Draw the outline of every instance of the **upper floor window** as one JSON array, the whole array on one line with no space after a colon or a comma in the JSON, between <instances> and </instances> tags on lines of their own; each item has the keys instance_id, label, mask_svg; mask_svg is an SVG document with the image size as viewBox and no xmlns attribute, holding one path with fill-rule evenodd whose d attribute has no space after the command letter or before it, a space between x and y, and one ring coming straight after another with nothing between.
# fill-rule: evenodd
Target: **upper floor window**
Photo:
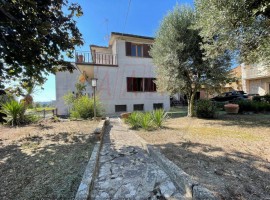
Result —
<instances>
[{"instance_id":1,"label":"upper floor window","mask_svg":"<svg viewBox=\"0 0 270 200\"><path fill-rule=\"evenodd\" d=\"M142 55L143 47L144 46L137 44L131 44L131 56L140 57L142 57L143 53Z\"/></svg>"},{"instance_id":2,"label":"upper floor window","mask_svg":"<svg viewBox=\"0 0 270 200\"><path fill-rule=\"evenodd\" d=\"M150 47L150 45L148 44L139 44L128 42L126 42L126 56L141 57L151 58L150 57L149 53Z\"/></svg>"}]
</instances>

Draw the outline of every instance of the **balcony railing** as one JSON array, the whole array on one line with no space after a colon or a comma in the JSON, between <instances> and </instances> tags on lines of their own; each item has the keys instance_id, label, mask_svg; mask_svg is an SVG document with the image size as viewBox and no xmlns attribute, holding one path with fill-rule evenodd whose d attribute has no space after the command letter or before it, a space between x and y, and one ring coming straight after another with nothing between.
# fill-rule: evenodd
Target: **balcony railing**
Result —
<instances>
[{"instance_id":1,"label":"balcony railing","mask_svg":"<svg viewBox=\"0 0 270 200\"><path fill-rule=\"evenodd\" d=\"M94 64L101 65L117 65L117 56L116 54L102 53L98 52L94 53L93 54L92 56L90 52L79 51L81 52L77 51L75 53L76 63Z\"/></svg>"},{"instance_id":2,"label":"balcony railing","mask_svg":"<svg viewBox=\"0 0 270 200\"><path fill-rule=\"evenodd\" d=\"M254 67L245 67L244 71L243 72L243 78L246 79L253 79L266 77L270 77L270 69L266 67L256 66Z\"/></svg>"}]
</instances>

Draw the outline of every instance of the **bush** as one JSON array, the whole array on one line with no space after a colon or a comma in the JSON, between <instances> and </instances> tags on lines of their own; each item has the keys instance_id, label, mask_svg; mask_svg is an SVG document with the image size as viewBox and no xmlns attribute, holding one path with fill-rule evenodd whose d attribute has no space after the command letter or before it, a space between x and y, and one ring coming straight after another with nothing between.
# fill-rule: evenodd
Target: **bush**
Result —
<instances>
[{"instance_id":1,"label":"bush","mask_svg":"<svg viewBox=\"0 0 270 200\"><path fill-rule=\"evenodd\" d=\"M79 118L86 119L94 117L94 99L87 96L82 96L76 99L75 98L71 111L71 117L74 118ZM96 98L96 114L97 116L101 116L103 111L102 108L101 104L98 98Z\"/></svg>"},{"instance_id":2,"label":"bush","mask_svg":"<svg viewBox=\"0 0 270 200\"><path fill-rule=\"evenodd\" d=\"M23 104L14 100L7 102L1 105L1 107L2 107L0 112L6 115L7 116L3 118L5 119L7 124L9 124L13 126L15 125L19 125L25 123L25 108Z\"/></svg>"},{"instance_id":3,"label":"bush","mask_svg":"<svg viewBox=\"0 0 270 200\"><path fill-rule=\"evenodd\" d=\"M197 103L196 109L196 113L197 117L202 118L214 118L216 115L216 107L215 103L210 100L198 100Z\"/></svg>"},{"instance_id":4,"label":"bush","mask_svg":"<svg viewBox=\"0 0 270 200\"><path fill-rule=\"evenodd\" d=\"M238 103L239 107L239 111L240 113L247 112L266 112L270 111L270 103L268 103L263 101L259 101L255 100L257 101L239 101Z\"/></svg>"},{"instance_id":5,"label":"bush","mask_svg":"<svg viewBox=\"0 0 270 200\"><path fill-rule=\"evenodd\" d=\"M131 125L132 128L135 129L139 128L140 126L140 118L142 117L143 113L138 112L134 112L132 113L127 117L126 122Z\"/></svg>"},{"instance_id":6,"label":"bush","mask_svg":"<svg viewBox=\"0 0 270 200\"><path fill-rule=\"evenodd\" d=\"M151 128L153 124L151 123L153 122L151 113L147 112L145 113L140 116L139 117L139 123L141 127L145 130L150 130L150 128Z\"/></svg>"},{"instance_id":7,"label":"bush","mask_svg":"<svg viewBox=\"0 0 270 200\"><path fill-rule=\"evenodd\" d=\"M156 109L158 110L154 110L152 113L152 117L151 115L153 123L153 124L158 127L161 128L163 124L166 120L168 117L166 112L162 109Z\"/></svg>"},{"instance_id":8,"label":"bush","mask_svg":"<svg viewBox=\"0 0 270 200\"><path fill-rule=\"evenodd\" d=\"M263 96L255 96L253 97L253 101L260 102L270 103L270 94L267 94Z\"/></svg>"}]
</instances>

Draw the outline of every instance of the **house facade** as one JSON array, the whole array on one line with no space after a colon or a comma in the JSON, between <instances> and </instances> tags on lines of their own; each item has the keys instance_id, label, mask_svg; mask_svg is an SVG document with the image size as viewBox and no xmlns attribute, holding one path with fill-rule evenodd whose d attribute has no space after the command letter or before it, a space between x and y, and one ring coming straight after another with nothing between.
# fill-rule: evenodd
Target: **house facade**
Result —
<instances>
[{"instance_id":1,"label":"house facade","mask_svg":"<svg viewBox=\"0 0 270 200\"><path fill-rule=\"evenodd\" d=\"M74 65L77 69L71 74L68 72L58 72L56 75L56 96L58 112L59 115L64 115L68 114L68 109L64 102L63 97L66 93L75 91L75 85L76 83L82 75L86 77L87 92L86 90L87 95L92 96L93 94L93 90L90 84L92 79L94 78L98 79L96 89L96 93L103 105L107 115L112 115L123 112L142 111L150 111L154 109L161 108L169 111L170 105L170 100L169 95L165 93L161 94L156 91L155 78L155 67L149 54L150 46L154 41L154 38L150 37L112 32L110 38L108 47L94 45L90 45L90 52L76 52L76 59Z\"/></svg>"},{"instance_id":2,"label":"house facade","mask_svg":"<svg viewBox=\"0 0 270 200\"><path fill-rule=\"evenodd\" d=\"M256 65L249 65L241 64L242 76L242 81L243 89L246 93L251 94L255 94L264 95L270 93L270 68L266 66Z\"/></svg>"}]
</instances>

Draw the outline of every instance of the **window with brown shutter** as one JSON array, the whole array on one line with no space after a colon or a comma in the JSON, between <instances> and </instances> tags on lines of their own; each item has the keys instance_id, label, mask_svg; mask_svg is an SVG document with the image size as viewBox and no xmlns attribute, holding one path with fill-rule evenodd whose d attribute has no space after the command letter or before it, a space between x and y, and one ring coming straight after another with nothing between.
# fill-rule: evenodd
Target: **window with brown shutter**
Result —
<instances>
[{"instance_id":1,"label":"window with brown shutter","mask_svg":"<svg viewBox=\"0 0 270 200\"><path fill-rule=\"evenodd\" d=\"M156 84L153 82L157 79L153 78L145 78L144 81L144 91L147 92L156 92Z\"/></svg>"},{"instance_id":2,"label":"window with brown shutter","mask_svg":"<svg viewBox=\"0 0 270 200\"><path fill-rule=\"evenodd\" d=\"M152 57L149 55L150 48L150 45L148 44L144 44L143 47L143 57L150 58Z\"/></svg>"},{"instance_id":3,"label":"window with brown shutter","mask_svg":"<svg viewBox=\"0 0 270 200\"><path fill-rule=\"evenodd\" d=\"M126 45L126 56L131 56L131 42L127 42L125 43Z\"/></svg>"}]
</instances>

